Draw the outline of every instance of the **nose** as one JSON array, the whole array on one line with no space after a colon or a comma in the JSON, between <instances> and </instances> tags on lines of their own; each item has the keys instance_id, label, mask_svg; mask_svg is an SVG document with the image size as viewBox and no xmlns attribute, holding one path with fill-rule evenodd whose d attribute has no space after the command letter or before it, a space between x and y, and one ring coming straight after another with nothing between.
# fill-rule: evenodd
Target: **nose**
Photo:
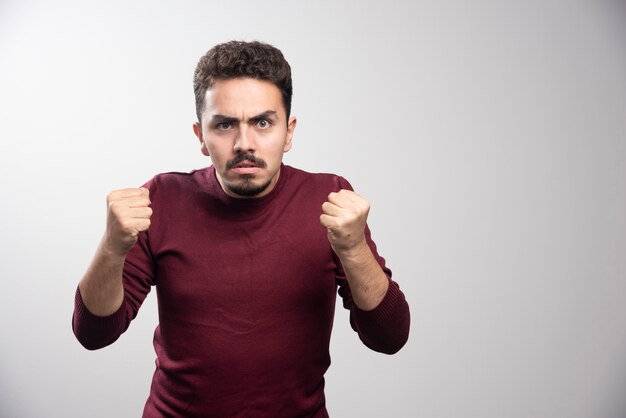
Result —
<instances>
[{"instance_id":1,"label":"nose","mask_svg":"<svg viewBox=\"0 0 626 418\"><path fill-rule=\"evenodd\" d=\"M249 127L244 125L238 130L238 134L235 139L234 148L235 153L247 152L254 153L256 146L256 140L254 136L255 135L252 129L249 129Z\"/></svg>"}]
</instances>

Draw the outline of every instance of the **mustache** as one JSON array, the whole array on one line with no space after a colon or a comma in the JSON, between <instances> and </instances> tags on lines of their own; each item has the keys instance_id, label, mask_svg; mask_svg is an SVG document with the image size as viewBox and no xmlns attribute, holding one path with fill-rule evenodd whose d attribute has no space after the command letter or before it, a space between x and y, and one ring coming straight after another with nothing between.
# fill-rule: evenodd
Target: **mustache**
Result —
<instances>
[{"instance_id":1,"label":"mustache","mask_svg":"<svg viewBox=\"0 0 626 418\"><path fill-rule=\"evenodd\" d=\"M235 155L237 156L234 159L230 160L226 163L226 169L231 169L242 162L245 161L251 162L260 168L265 168L266 164L264 160L257 158L250 153L246 152Z\"/></svg>"}]
</instances>

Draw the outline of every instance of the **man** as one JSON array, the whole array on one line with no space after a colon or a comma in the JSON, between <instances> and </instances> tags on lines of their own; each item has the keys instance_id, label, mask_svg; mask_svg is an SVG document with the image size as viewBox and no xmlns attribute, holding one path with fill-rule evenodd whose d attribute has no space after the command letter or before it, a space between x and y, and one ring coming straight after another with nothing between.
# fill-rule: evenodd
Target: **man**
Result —
<instances>
[{"instance_id":1,"label":"man","mask_svg":"<svg viewBox=\"0 0 626 418\"><path fill-rule=\"evenodd\" d=\"M72 326L78 339L87 349L98 349L114 342L128 327L152 286L156 287L159 309L159 325L155 331L156 369L143 417L327 417L324 398L324 374L330 364L329 347L337 287L354 329L365 345L378 352L395 353L407 342L409 326L409 308L383 259L378 255L366 224L369 206L342 177L328 174L311 174L282 164L282 157L291 147L297 118L290 116L292 88L290 67L279 50L265 43L230 42L215 46L202 57L195 71L194 84L198 122L192 125L204 155L211 157L211 167L186 173L159 174L141 188L118 190L109 194L106 232L87 272L78 285Z\"/></svg>"}]
</instances>

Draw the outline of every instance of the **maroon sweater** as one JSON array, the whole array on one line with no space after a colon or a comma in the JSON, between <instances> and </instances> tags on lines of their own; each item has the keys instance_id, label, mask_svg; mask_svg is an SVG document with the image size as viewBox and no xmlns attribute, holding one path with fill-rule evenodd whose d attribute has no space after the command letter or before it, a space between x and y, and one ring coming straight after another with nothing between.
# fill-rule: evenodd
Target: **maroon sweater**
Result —
<instances>
[{"instance_id":1,"label":"maroon sweater","mask_svg":"<svg viewBox=\"0 0 626 418\"><path fill-rule=\"evenodd\" d=\"M408 305L366 230L369 246L390 280L389 292L374 311L361 311L353 303L345 275L320 223L321 206L330 192L351 187L344 178L328 174L312 174L284 165L274 189L266 196L256 199L234 199L225 194L217 181L213 167L186 173L160 174L147 183L154 212L149 231L140 235L138 242L127 256L123 274L125 293L124 303L117 312L107 317L95 317L85 307L77 290L73 326L76 337L87 349L97 349L111 344L126 330L152 286L156 285L160 323L155 331L154 343L157 359L149 397L144 410L144 417L327 417L324 396L324 374L330 364L329 347L337 287L345 308L350 310L350 322L364 344L374 350L390 354L399 350L407 340L410 322Z\"/></svg>"}]
</instances>

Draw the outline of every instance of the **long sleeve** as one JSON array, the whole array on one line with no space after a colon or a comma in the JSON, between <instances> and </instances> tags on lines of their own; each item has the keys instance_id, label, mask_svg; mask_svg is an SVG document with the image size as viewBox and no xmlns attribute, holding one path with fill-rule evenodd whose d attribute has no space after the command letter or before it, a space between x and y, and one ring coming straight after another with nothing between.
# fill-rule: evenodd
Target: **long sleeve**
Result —
<instances>
[{"instance_id":1,"label":"long sleeve","mask_svg":"<svg viewBox=\"0 0 626 418\"><path fill-rule=\"evenodd\" d=\"M100 349L113 343L127 330L132 320L136 317L140 307L155 282L155 267L150 249L148 233L141 233L137 242L128 254L125 261L123 272L124 300L119 309L114 313L108 316L102 317L92 314L84 304L79 289L76 290L72 325L73 331L78 341L86 348L90 350ZM154 184L150 182L144 186L151 188L151 194L154 193Z\"/></svg>"},{"instance_id":2,"label":"long sleeve","mask_svg":"<svg viewBox=\"0 0 626 418\"><path fill-rule=\"evenodd\" d=\"M391 279L391 270L385 266L385 260L377 253L376 246L371 238L370 231L366 227L366 237L369 246L389 280L389 288L384 298L376 308L370 311L363 311L354 304L347 279L346 279L338 259L336 261L338 265L337 274L338 292L343 301L344 308L350 310L350 324L365 345L375 351L388 354L393 354L397 352L404 346L408 339L410 326L410 312L408 304L403 293L396 282Z\"/></svg>"},{"instance_id":3,"label":"long sleeve","mask_svg":"<svg viewBox=\"0 0 626 418\"><path fill-rule=\"evenodd\" d=\"M386 265L384 258L379 255L375 244L371 237L371 231L367 225L365 231L366 240L371 251L378 263L389 280L389 286L386 295L377 307L370 311L364 311L358 308L353 301L349 285L339 259L335 254L336 277L339 288L338 293L343 300L343 306L350 311L350 324L364 344L372 350L388 354L393 354L400 350L408 340L410 325L410 312L408 304L403 293L396 282L391 279L393 273ZM351 184L344 177L337 177L337 190L344 189L353 190Z\"/></svg>"},{"instance_id":4,"label":"long sleeve","mask_svg":"<svg viewBox=\"0 0 626 418\"><path fill-rule=\"evenodd\" d=\"M397 352L404 346L408 339L410 324L410 315L409 308L404 296L397 283L390 279L388 291L385 297L377 307L370 311L363 311L353 304L347 282L340 288L339 293L343 300L344 307L350 310L350 322L352 327L366 346L375 351L387 354L393 354Z\"/></svg>"}]
</instances>

